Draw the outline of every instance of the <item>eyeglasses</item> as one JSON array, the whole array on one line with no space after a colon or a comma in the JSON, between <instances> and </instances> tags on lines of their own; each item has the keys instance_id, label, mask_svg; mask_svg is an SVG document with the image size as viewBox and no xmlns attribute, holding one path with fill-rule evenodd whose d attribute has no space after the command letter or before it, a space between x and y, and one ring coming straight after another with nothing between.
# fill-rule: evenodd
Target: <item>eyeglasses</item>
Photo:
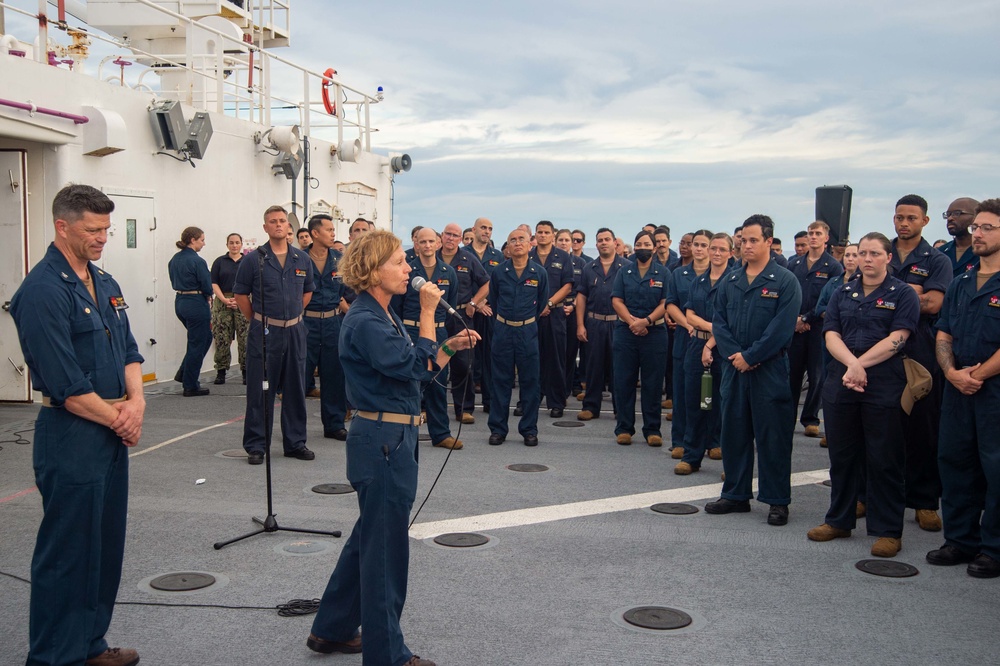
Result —
<instances>
[{"instance_id":1,"label":"eyeglasses","mask_svg":"<svg viewBox=\"0 0 1000 666\"><path fill-rule=\"evenodd\" d=\"M575 243L583 243L584 241L584 239L580 238L572 238L572 242Z\"/></svg>"},{"instance_id":2,"label":"eyeglasses","mask_svg":"<svg viewBox=\"0 0 1000 666\"><path fill-rule=\"evenodd\" d=\"M512 245L513 244L524 244L529 242L529 240L524 238L513 238L508 240L508 244Z\"/></svg>"},{"instance_id":3,"label":"eyeglasses","mask_svg":"<svg viewBox=\"0 0 1000 666\"><path fill-rule=\"evenodd\" d=\"M968 230L970 233L974 233L977 231L981 231L984 233L988 233L998 229L1000 229L1000 226L991 224L974 224L969 225Z\"/></svg>"},{"instance_id":4,"label":"eyeglasses","mask_svg":"<svg viewBox=\"0 0 1000 666\"><path fill-rule=\"evenodd\" d=\"M946 220L952 217L959 217L969 215L973 213L959 210L950 210L942 213L942 218Z\"/></svg>"}]
</instances>

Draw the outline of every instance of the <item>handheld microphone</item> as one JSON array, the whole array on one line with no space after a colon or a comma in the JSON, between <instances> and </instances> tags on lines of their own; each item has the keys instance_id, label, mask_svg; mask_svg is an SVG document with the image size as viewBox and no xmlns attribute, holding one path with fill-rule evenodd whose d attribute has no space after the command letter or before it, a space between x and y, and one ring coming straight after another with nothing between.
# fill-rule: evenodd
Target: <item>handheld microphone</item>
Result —
<instances>
[{"instance_id":1,"label":"handheld microphone","mask_svg":"<svg viewBox=\"0 0 1000 666\"><path fill-rule=\"evenodd\" d=\"M415 276L411 281L410 285L415 291L419 291L427 282L422 276ZM439 305L445 307L448 313L460 318L461 318L457 311L446 302L442 300L443 301L439 301Z\"/></svg>"}]
</instances>

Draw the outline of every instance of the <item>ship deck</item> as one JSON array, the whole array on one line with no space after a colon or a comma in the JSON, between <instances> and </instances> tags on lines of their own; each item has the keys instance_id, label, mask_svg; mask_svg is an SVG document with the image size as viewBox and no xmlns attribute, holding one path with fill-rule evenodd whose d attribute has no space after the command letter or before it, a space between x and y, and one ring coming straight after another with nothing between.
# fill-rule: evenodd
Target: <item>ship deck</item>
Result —
<instances>
[{"instance_id":1,"label":"ship deck","mask_svg":"<svg viewBox=\"0 0 1000 666\"><path fill-rule=\"evenodd\" d=\"M542 412L538 448L526 448L515 434L501 447L488 447L485 417L477 408L475 425L462 426L465 449L454 452L411 532L409 594L401 624L411 650L440 664L879 664L993 663L1000 649L997 621L997 583L972 579L962 567L938 568L926 564L923 554L943 543L943 535L920 531L908 510L900 561L920 570L910 578L885 578L857 571L855 564L870 557L863 519L852 538L821 544L808 541L804 532L822 521L829 498L826 451L797 431L793 456L793 502L787 527L766 525L767 505L755 504L750 514L711 516L699 509L719 494L722 462L709 460L693 476L674 476L668 436L665 448L615 445L610 417L564 429ZM144 664L361 664L361 655L316 655L304 647L312 616L280 617L275 605L321 595L344 539L286 532L266 533L215 551L213 543L253 530L252 517L266 514L264 470L222 452L240 448L245 390L231 379L206 398L184 399L176 382L150 385L143 441L132 454L129 523L123 576L109 642L138 649ZM0 523L0 633L0 664L23 663L27 650L29 585L31 555L42 504L33 482L30 445L13 443L13 432L31 429L37 406L9 405L0 411ZM355 494L319 495L311 489L322 483L346 483L344 443L322 438L318 401L309 401L309 445L317 454L314 462L274 457L274 509L280 526L349 532L358 514ZM688 612L693 623L677 630L638 629L622 620L623 611L650 604ZM149 586L150 579L175 572L210 572L217 582L196 592L157 592ZM420 445L419 506L449 452ZM432 542L442 532L473 532L490 537L485 547L449 548ZM658 502L691 503L700 510L691 515L662 515L648 508ZM516 463L543 464L547 472L516 472L507 468ZM573 422L579 403L571 397L564 420Z\"/></svg>"}]
</instances>

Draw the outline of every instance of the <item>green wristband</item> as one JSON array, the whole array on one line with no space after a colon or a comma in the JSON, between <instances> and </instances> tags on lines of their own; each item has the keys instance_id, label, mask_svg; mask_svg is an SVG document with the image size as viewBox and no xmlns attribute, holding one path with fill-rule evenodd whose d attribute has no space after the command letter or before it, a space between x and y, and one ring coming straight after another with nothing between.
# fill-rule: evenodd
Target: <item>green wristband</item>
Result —
<instances>
[{"instance_id":1,"label":"green wristband","mask_svg":"<svg viewBox=\"0 0 1000 666\"><path fill-rule=\"evenodd\" d=\"M447 343L443 343L440 347L441 351L443 351L448 357L452 357L455 355L456 351L450 348Z\"/></svg>"}]
</instances>

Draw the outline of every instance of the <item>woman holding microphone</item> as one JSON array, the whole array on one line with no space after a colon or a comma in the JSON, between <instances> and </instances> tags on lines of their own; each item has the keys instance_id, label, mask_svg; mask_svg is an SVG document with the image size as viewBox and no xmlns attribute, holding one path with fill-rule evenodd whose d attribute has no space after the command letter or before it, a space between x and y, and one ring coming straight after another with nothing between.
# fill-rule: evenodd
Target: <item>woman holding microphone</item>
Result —
<instances>
[{"instance_id":1,"label":"woman holding microphone","mask_svg":"<svg viewBox=\"0 0 1000 666\"><path fill-rule=\"evenodd\" d=\"M433 666L433 662L414 656L405 645L399 622L406 594L409 546L407 526L417 487L417 438L420 419L420 382L432 380L457 351L473 348L480 337L475 331L463 332L437 345L434 315L443 292L430 281L420 288L419 338L411 341L401 320L389 307L392 296L406 293L411 270L398 238L386 230L378 230L360 236L351 243L340 265L344 283L358 294L342 324L340 350L349 401L359 411L351 422L347 442L347 475L358 496L360 515L331 576L306 645L315 652L363 653L364 663L415 666ZM364 627L363 641L357 629Z\"/></svg>"}]
</instances>

